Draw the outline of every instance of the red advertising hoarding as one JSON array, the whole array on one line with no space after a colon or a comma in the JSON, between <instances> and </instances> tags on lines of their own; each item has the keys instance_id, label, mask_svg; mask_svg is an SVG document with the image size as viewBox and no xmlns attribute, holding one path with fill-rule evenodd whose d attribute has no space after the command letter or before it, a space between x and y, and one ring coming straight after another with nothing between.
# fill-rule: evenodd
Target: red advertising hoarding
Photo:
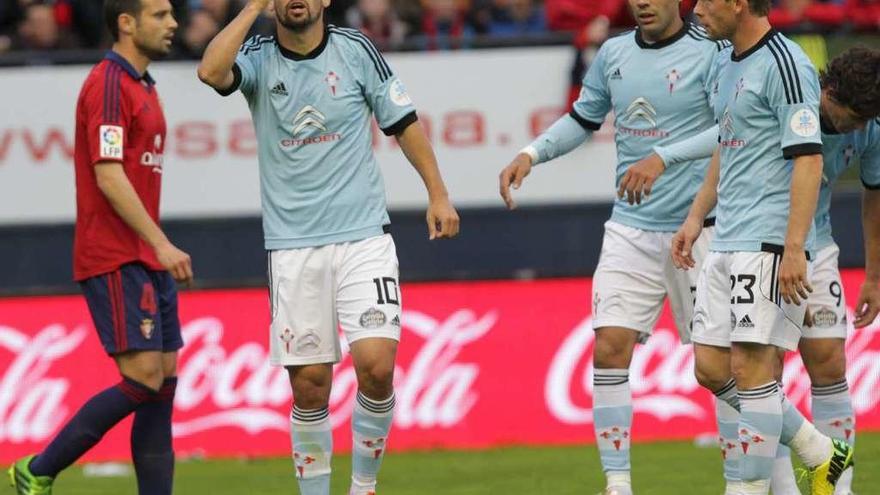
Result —
<instances>
[{"instance_id":1,"label":"red advertising hoarding","mask_svg":"<svg viewBox=\"0 0 880 495\"><path fill-rule=\"evenodd\" d=\"M404 285L403 337L396 372L397 405L391 449L472 448L511 444L593 443L591 399L593 334L589 307L590 279L559 280L414 284ZM265 289L183 292L180 305L186 347L181 352L174 422L176 452L212 456L289 456L288 418L291 400L286 372L268 366L268 302ZM0 299L0 463L40 449L86 399L119 379L117 373L97 341L83 298L74 296ZM692 349L679 345L670 314L666 310L653 337L636 351L630 381L635 397L634 441L686 438L715 431L711 396L694 381ZM849 378L860 429L880 429L880 323L852 333L848 342ZM350 444L349 422L357 382L348 356L336 368L331 404L336 446L343 449ZM798 356L787 359L784 381L789 398L804 410L808 410L810 383ZM127 459L129 422L124 422L111 431L87 457L92 460ZM864 272L850 270L844 274L844 286L851 305L855 300Z\"/></svg>"}]
</instances>

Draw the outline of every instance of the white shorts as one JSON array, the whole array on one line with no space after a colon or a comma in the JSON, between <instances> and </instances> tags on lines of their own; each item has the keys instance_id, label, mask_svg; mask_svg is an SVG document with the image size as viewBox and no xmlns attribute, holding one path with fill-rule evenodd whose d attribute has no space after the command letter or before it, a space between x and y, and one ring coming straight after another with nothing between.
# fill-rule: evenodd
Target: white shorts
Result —
<instances>
[{"instance_id":1,"label":"white shorts","mask_svg":"<svg viewBox=\"0 0 880 495\"><path fill-rule=\"evenodd\" d=\"M275 366L292 366L338 362L341 358L339 331L340 326L349 344L361 339L379 337L400 341L401 296L398 283L399 269L394 242L389 233L360 241L309 248L269 251L269 264L271 314L270 337L270 363Z\"/></svg>"},{"instance_id":2,"label":"white shorts","mask_svg":"<svg viewBox=\"0 0 880 495\"><path fill-rule=\"evenodd\" d=\"M811 283L813 290L809 297L808 306L812 318L812 325L804 327L802 336L809 339L824 338L832 338L847 339L847 324L846 303L838 266L839 248L835 243L818 252L814 262Z\"/></svg>"},{"instance_id":3,"label":"white shorts","mask_svg":"<svg viewBox=\"0 0 880 495\"><path fill-rule=\"evenodd\" d=\"M671 240L675 233L647 231L626 226L609 220L605 225L605 230L600 258L593 280L593 328L620 327L634 330L640 333L639 342L644 343L652 332L662 311L664 301L668 296L682 343L689 343L698 270L681 271L674 267L670 256ZM708 247L714 228L708 226L693 247L694 257L699 266L708 251Z\"/></svg>"},{"instance_id":4,"label":"white shorts","mask_svg":"<svg viewBox=\"0 0 880 495\"><path fill-rule=\"evenodd\" d=\"M780 294L778 280L778 271L783 255L770 252L710 252L701 270L698 284L693 327L693 342L703 344L730 348L731 342L745 342L773 345L790 350L796 350L800 336L807 304L795 305L785 303Z\"/></svg>"}]
</instances>

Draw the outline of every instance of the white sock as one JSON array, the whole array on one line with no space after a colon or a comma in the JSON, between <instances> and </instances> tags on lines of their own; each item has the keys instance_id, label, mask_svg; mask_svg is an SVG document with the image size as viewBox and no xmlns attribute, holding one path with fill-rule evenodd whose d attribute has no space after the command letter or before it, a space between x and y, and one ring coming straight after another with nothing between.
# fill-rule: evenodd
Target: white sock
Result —
<instances>
[{"instance_id":1,"label":"white sock","mask_svg":"<svg viewBox=\"0 0 880 495\"><path fill-rule=\"evenodd\" d=\"M774 495L799 495L799 489L797 486L796 477L792 466L789 448L780 444L777 453L774 463L771 481L771 489Z\"/></svg>"},{"instance_id":2,"label":"white sock","mask_svg":"<svg viewBox=\"0 0 880 495\"><path fill-rule=\"evenodd\" d=\"M607 482L606 485L608 488L615 487L631 487L631 477L630 472L621 472L609 471L605 473Z\"/></svg>"},{"instance_id":3,"label":"white sock","mask_svg":"<svg viewBox=\"0 0 880 495\"><path fill-rule=\"evenodd\" d=\"M789 445L797 454L806 466L810 468L814 468L826 462L832 454L832 440L817 430L812 423L805 421L797 432Z\"/></svg>"},{"instance_id":4,"label":"white sock","mask_svg":"<svg viewBox=\"0 0 880 495\"><path fill-rule=\"evenodd\" d=\"M724 495L742 495L742 485L740 480L727 480Z\"/></svg>"},{"instance_id":5,"label":"white sock","mask_svg":"<svg viewBox=\"0 0 880 495\"><path fill-rule=\"evenodd\" d=\"M740 493L744 495L766 495L769 493L770 485L770 480L757 480L753 481L740 481Z\"/></svg>"}]
</instances>

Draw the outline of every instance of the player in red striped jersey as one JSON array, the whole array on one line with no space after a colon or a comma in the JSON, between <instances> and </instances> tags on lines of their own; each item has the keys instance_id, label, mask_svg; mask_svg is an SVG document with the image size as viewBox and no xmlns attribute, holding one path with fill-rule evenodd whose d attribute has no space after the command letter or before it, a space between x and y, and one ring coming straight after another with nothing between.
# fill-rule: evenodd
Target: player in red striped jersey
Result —
<instances>
[{"instance_id":1,"label":"player in red striped jersey","mask_svg":"<svg viewBox=\"0 0 880 495\"><path fill-rule=\"evenodd\" d=\"M193 277L190 256L172 245L159 226L159 206L166 124L154 81L147 71L150 62L167 54L177 26L169 0L104 0L105 17L116 44L90 72L77 101L75 155L77 214L74 248L74 277L81 285L102 344L118 366L122 381L92 397L70 420L42 453L17 461L9 471L18 495L48 494L57 475L95 445L110 428L131 413L135 413L130 441L140 494L171 495L174 461L171 436L171 417L176 378L177 352L182 346L175 282L189 283Z\"/></svg>"}]
</instances>

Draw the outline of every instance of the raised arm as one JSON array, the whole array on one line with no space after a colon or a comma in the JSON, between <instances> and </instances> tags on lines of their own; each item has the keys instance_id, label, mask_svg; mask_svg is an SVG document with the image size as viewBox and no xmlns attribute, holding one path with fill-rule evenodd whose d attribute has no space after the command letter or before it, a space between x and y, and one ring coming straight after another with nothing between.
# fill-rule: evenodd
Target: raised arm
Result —
<instances>
[{"instance_id":1,"label":"raised arm","mask_svg":"<svg viewBox=\"0 0 880 495\"><path fill-rule=\"evenodd\" d=\"M271 0L250 0L237 16L222 30L216 35L206 48L198 68L198 76L201 81L219 91L225 91L234 85L236 76L233 70L237 54L253 24L268 6Z\"/></svg>"}]
</instances>

